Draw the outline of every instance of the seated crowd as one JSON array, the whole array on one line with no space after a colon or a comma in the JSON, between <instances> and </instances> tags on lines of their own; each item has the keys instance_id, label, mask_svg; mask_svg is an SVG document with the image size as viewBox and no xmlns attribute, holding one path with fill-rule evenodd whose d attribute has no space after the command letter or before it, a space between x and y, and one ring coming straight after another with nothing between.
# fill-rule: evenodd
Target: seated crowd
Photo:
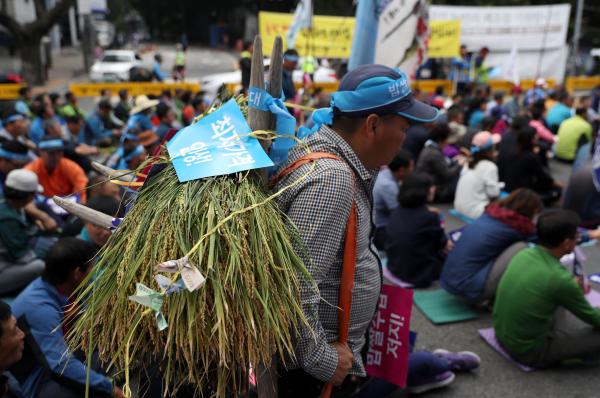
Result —
<instances>
[{"instance_id":1,"label":"seated crowd","mask_svg":"<svg viewBox=\"0 0 600 398\"><path fill-rule=\"evenodd\" d=\"M443 111L439 121L409 127L403 149L379 172L373 188L374 244L386 260L384 267L404 284L425 289L438 281L444 289L469 304L493 310L493 323L499 343L517 362L536 367L547 367L568 359L600 354L600 314L585 300L583 279L577 279L559 261L582 241L600 238L600 193L592 161L599 124L589 98L574 99L562 88L551 91L538 87L523 100L518 87L506 103L504 93L491 93L490 88L468 90L443 102L438 96L430 102ZM20 100L1 109L0 148L0 297L15 297L11 308L0 301L0 397L80 397L89 378L90 396L124 396L103 371L102 364L79 353L64 355L69 327L69 297L90 272L94 257L110 238L110 231L68 215L51 199L55 195L85 204L90 208L115 218L122 216L129 191L93 171L92 160L120 170L138 170L165 140L207 108L201 96L182 91L153 98L141 95L132 100L126 91L120 91L116 102L104 94L92 112L86 116L72 92L63 97L43 93L34 98L26 87ZM475 353L439 351L414 352L409 355L408 386L416 394L451 383L455 371L476 369L481 361ZM434 204L450 204L467 225L452 239L445 231L443 213ZM573 172L566 188L551 174L549 160L573 164ZM379 383L373 387L380 397L393 391L396 387Z\"/></svg>"},{"instance_id":2,"label":"seated crowd","mask_svg":"<svg viewBox=\"0 0 600 398\"><path fill-rule=\"evenodd\" d=\"M384 265L400 285L424 288L439 280L441 287L467 304L493 311L493 324L499 345L514 359L525 365L541 368L557 364L566 359L600 358L600 309L592 307L585 298L590 286L583 282L586 276L576 275L559 260L572 253L577 244L600 238L600 183L596 178L598 160L593 161L600 122L597 109L590 108L593 102L587 96L575 99L561 87L549 91L540 84L528 92L523 102L519 88L513 89L511 102L505 104L503 92L492 94L486 89L476 88L446 101L431 100L431 104L440 108L443 116L435 123L410 126L403 149L387 167L381 169L374 186L374 203L375 245L385 259ZM440 211L431 204L452 204L450 213L465 223L464 227L447 235ZM572 171L566 188L552 173L551 167L564 167L559 163L568 164Z\"/></svg>"},{"instance_id":3,"label":"seated crowd","mask_svg":"<svg viewBox=\"0 0 600 398\"><path fill-rule=\"evenodd\" d=\"M114 218L123 216L124 206L132 192L96 172L92 166L93 161L121 170L138 170L149 156L153 154L167 135L189 124L207 108L201 92L194 97L190 92L179 90L173 95L166 91L157 99L141 95L132 100L125 89L118 93L118 101L113 101L106 92L88 115L80 108L76 97L70 92L61 97L55 94L39 94L33 98L30 88L22 88L18 102L1 103L0 112L0 276L0 297L12 299L12 310L0 300L0 397L80 397L85 395L86 381L89 377L90 396L123 396L123 392L105 375L100 364L92 360L92 370L88 373L88 359L78 353L73 356L65 355L67 345L64 336L69 330L69 313L77 311L68 305L72 293L90 271L95 255L111 237L110 231L68 214L52 201L55 195L79 203Z\"/></svg>"}]
</instances>

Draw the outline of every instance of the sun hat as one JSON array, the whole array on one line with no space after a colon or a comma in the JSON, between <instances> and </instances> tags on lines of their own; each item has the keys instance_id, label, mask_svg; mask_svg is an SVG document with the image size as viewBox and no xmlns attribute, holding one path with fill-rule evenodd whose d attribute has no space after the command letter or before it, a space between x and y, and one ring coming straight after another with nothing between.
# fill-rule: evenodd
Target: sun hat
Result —
<instances>
[{"instance_id":1,"label":"sun hat","mask_svg":"<svg viewBox=\"0 0 600 398\"><path fill-rule=\"evenodd\" d=\"M133 115L155 106L161 101L157 100L151 100L145 95L139 95L135 98L134 103L134 105L130 111L129 115Z\"/></svg>"}]
</instances>

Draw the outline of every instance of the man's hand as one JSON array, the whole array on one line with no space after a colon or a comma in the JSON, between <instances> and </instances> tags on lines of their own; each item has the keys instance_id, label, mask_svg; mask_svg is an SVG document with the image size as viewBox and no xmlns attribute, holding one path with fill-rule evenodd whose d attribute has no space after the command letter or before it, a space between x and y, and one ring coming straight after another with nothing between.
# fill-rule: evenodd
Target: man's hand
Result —
<instances>
[{"instance_id":1,"label":"man's hand","mask_svg":"<svg viewBox=\"0 0 600 398\"><path fill-rule=\"evenodd\" d=\"M93 155L97 155L99 152L97 147L91 146L84 144L79 144L79 145L75 147L75 151L78 155L87 156Z\"/></svg>"},{"instance_id":2,"label":"man's hand","mask_svg":"<svg viewBox=\"0 0 600 398\"><path fill-rule=\"evenodd\" d=\"M41 218L40 217L39 221L41 224L43 230L52 232L57 230L58 229L58 225L56 221L50 216L46 216Z\"/></svg>"},{"instance_id":3,"label":"man's hand","mask_svg":"<svg viewBox=\"0 0 600 398\"><path fill-rule=\"evenodd\" d=\"M125 398L125 396L123 392L120 388L116 387L114 387L113 393L113 397L116 398Z\"/></svg>"},{"instance_id":4,"label":"man's hand","mask_svg":"<svg viewBox=\"0 0 600 398\"><path fill-rule=\"evenodd\" d=\"M336 342L331 345L337 350L338 356L338 364L335 372L330 381L334 386L340 386L343 382L353 364L353 354L347 344L346 344Z\"/></svg>"},{"instance_id":5,"label":"man's hand","mask_svg":"<svg viewBox=\"0 0 600 398\"><path fill-rule=\"evenodd\" d=\"M587 231L590 239L600 240L600 229L592 229L594 230L589 230Z\"/></svg>"}]
</instances>

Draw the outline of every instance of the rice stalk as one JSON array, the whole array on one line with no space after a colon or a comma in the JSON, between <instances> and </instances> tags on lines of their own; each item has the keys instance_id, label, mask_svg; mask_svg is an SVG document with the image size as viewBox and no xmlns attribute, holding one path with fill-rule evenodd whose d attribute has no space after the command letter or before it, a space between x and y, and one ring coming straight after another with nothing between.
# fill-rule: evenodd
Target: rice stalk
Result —
<instances>
[{"instance_id":1,"label":"rice stalk","mask_svg":"<svg viewBox=\"0 0 600 398\"><path fill-rule=\"evenodd\" d=\"M135 203L119 227L99 254L94 273L78 290L76 299L82 309L67 338L71 349L87 349L93 342L102 360L129 379L128 369L154 361L160 364L168 390L172 392L184 385L191 385L200 393L209 391L212 396L221 397L247 389L249 364L269 364L275 354L284 362L293 357L294 335L299 327L307 324L300 305L299 287L301 280L310 276L296 251L301 245L297 232L279 211L273 199L253 173L238 173L179 183L173 165L169 162L163 170L141 188ZM139 282L160 291L155 279L154 265L185 256L206 276L206 284L193 293L186 290L166 296L161 310L168 323L168 329L158 332L153 312L128 299L135 291L135 284Z\"/></svg>"}]
</instances>

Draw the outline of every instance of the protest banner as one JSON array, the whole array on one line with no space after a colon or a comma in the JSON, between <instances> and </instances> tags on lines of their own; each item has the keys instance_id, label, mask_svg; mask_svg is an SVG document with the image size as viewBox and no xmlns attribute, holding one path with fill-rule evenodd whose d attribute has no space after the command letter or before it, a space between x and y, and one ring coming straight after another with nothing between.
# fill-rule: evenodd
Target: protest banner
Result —
<instances>
[{"instance_id":1,"label":"protest banner","mask_svg":"<svg viewBox=\"0 0 600 398\"><path fill-rule=\"evenodd\" d=\"M367 354L367 372L370 376L383 379L400 387L405 387L408 367L408 358L410 350L410 322L413 300L413 290L390 285L383 285L379 300L378 308L369 330L369 348Z\"/></svg>"},{"instance_id":2,"label":"protest banner","mask_svg":"<svg viewBox=\"0 0 600 398\"><path fill-rule=\"evenodd\" d=\"M375 63L393 67L398 67L407 74L409 81L413 80L417 69L422 63L426 54L426 44L429 36L428 23L428 3L424 0L391 0L386 2L379 16L375 54Z\"/></svg>"},{"instance_id":3,"label":"protest banner","mask_svg":"<svg viewBox=\"0 0 600 398\"><path fill-rule=\"evenodd\" d=\"M430 23L431 34L428 45L428 56L432 58L452 58L460 56L461 34L461 25L460 20L432 20Z\"/></svg>"},{"instance_id":4,"label":"protest banner","mask_svg":"<svg viewBox=\"0 0 600 398\"><path fill-rule=\"evenodd\" d=\"M559 81L563 80L568 52L566 42L571 4L557 4L553 5L529 6L458 6L432 5L429 10L430 20L461 20L461 43L466 45L469 51L476 51L485 46L491 50L485 62L491 66L502 67L510 56L512 50L517 45L519 58L518 73L521 79L534 79L538 77L552 78Z\"/></svg>"},{"instance_id":5,"label":"protest banner","mask_svg":"<svg viewBox=\"0 0 600 398\"><path fill-rule=\"evenodd\" d=\"M305 28L301 29L297 37L294 47L301 56L306 55L307 49L309 55L320 58L348 58L350 54L355 23L354 17L323 16L313 16L313 26L311 30ZM283 48L287 48L285 37L292 22L293 15L285 13L265 12L260 11L259 14L259 31L262 38L265 55L270 55L267 50L271 48L276 36L280 36L284 37Z\"/></svg>"},{"instance_id":6,"label":"protest banner","mask_svg":"<svg viewBox=\"0 0 600 398\"><path fill-rule=\"evenodd\" d=\"M179 181L183 182L211 176L228 174L240 171L273 166L273 163L263 149L257 139L248 135L252 132L236 102L233 98L215 112L205 117L198 122L179 131L176 136L168 142L167 149L175 168Z\"/></svg>"}]
</instances>

